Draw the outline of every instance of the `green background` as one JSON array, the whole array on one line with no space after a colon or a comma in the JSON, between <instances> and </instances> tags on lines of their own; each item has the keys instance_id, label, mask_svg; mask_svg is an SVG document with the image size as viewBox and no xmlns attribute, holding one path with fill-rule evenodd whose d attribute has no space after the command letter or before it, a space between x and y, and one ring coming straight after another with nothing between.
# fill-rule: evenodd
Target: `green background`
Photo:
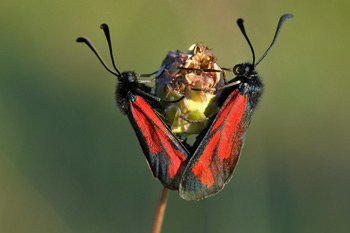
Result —
<instances>
[{"instance_id":1,"label":"green background","mask_svg":"<svg viewBox=\"0 0 350 233\"><path fill-rule=\"evenodd\" d=\"M44 1L1 0L0 12L0 233L41 232L45 233L150 232L161 184L152 178L135 135L127 119L115 106L114 93L116 78L106 72L86 46L75 42L76 37L84 35L90 38L109 62L107 46L99 24L109 23L118 67L122 70L134 70L140 73L149 73L158 69L167 52L173 48L185 52L192 43L205 42L218 57L218 63L225 68L252 59L249 48L235 23L236 18L244 18L247 31L259 57L271 42L279 17L285 13L293 13L295 17L286 23L275 46L258 68L266 86L265 93L252 121L240 163L233 179L219 195L197 202L182 201L176 192L171 192L162 232L255 232L260 233L319 232L348 232L350 227L350 204L349 93L349 2L345 0L324 1L266 1L172 1L168 0L148 1L123 0L103 1Z\"/></svg>"}]
</instances>

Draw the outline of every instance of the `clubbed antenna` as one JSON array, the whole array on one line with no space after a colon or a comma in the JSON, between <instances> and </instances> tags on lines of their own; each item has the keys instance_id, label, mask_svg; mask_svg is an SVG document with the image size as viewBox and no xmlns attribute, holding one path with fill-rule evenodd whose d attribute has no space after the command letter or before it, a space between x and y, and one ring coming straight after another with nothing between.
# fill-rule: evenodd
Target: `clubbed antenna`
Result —
<instances>
[{"instance_id":1,"label":"clubbed antenna","mask_svg":"<svg viewBox=\"0 0 350 233\"><path fill-rule=\"evenodd\" d=\"M293 17L293 15L291 14L284 14L280 19L277 27L276 32L274 36L273 40L271 44L264 54L261 57L254 66L254 68L258 65L269 52L271 48L272 48L283 25L286 20Z\"/></svg>"},{"instance_id":2,"label":"clubbed antenna","mask_svg":"<svg viewBox=\"0 0 350 233\"><path fill-rule=\"evenodd\" d=\"M111 41L110 37L109 28L107 24L102 24L100 27L104 32L108 43L110 54L112 62L112 64L114 68L117 72L119 75L119 76L121 75L115 64L113 54Z\"/></svg>"},{"instance_id":3,"label":"clubbed antenna","mask_svg":"<svg viewBox=\"0 0 350 233\"><path fill-rule=\"evenodd\" d=\"M115 70L115 71L109 68L102 58L102 57L99 53L95 47L89 39L85 37L81 37L77 38L76 42L81 42L87 44L88 47L92 50L106 70L115 75L118 77L121 77L121 73L119 71L116 67L114 61L110 39L109 30L107 24L102 24L101 27L104 30L105 34L109 47L111 57L113 66Z\"/></svg>"},{"instance_id":4,"label":"clubbed antenna","mask_svg":"<svg viewBox=\"0 0 350 233\"><path fill-rule=\"evenodd\" d=\"M282 15L279 21L273 40L271 44L266 51L256 63L255 62L255 53L252 45L246 33L244 26L244 22L241 18L237 20L237 23L241 31L248 43L251 49L253 57L253 60L252 65L254 69L263 59L269 52L273 46L285 21L288 19L293 17L293 15L291 14L285 14L283 15Z\"/></svg>"},{"instance_id":5,"label":"clubbed antenna","mask_svg":"<svg viewBox=\"0 0 350 233\"><path fill-rule=\"evenodd\" d=\"M248 43L250 47L252 53L253 59L252 66L254 66L255 62L255 53L252 45L246 33L244 26L244 20L241 18L237 20L237 23L241 31Z\"/></svg>"}]
</instances>

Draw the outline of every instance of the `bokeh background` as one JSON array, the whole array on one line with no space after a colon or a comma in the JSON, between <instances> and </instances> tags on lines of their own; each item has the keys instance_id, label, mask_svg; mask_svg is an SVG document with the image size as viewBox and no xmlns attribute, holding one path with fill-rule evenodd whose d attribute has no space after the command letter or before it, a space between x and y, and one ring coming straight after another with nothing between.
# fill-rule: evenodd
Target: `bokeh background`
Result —
<instances>
[{"instance_id":1,"label":"bokeh background","mask_svg":"<svg viewBox=\"0 0 350 233\"><path fill-rule=\"evenodd\" d=\"M279 17L285 13L293 13L295 17L287 21L273 50L258 67L266 86L264 96L251 124L240 163L233 179L219 195L197 202L182 201L176 192L171 192L162 232L255 232L260 233L319 232L350 232L350 211L349 86L349 0L260 1L244 0L211 1L159 0L153 1L119 0L85 1L1 0L0 13L0 233L19 233L30 232L57 233L150 232L161 184L152 178L135 135L127 119L115 106L114 93L116 79L105 70L86 46L75 42L77 36L88 35L109 62L107 45L99 24L109 23L118 67L122 70L135 70L140 73L149 73L158 69L167 52L172 49L184 51L194 42L205 42L218 57L220 66L229 67L241 62L251 61L251 53L234 20L244 17L247 30L259 58L271 42Z\"/></svg>"}]
</instances>

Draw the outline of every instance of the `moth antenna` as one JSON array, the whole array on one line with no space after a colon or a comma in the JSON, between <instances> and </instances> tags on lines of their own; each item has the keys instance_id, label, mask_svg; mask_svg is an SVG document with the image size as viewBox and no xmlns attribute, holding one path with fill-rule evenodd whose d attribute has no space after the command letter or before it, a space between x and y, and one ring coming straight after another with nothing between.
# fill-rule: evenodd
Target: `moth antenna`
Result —
<instances>
[{"instance_id":1,"label":"moth antenna","mask_svg":"<svg viewBox=\"0 0 350 233\"><path fill-rule=\"evenodd\" d=\"M111 61L112 59L112 64L114 68L119 75L120 77L121 75L121 74L117 68L115 64L114 58L113 55L111 40L109 29L108 25L104 23L105 24L101 24L100 28L103 30L108 43L110 53Z\"/></svg>"},{"instance_id":2,"label":"moth antenna","mask_svg":"<svg viewBox=\"0 0 350 233\"><path fill-rule=\"evenodd\" d=\"M168 100L162 99L158 97L144 91L140 89L136 89L136 92L139 94L144 96L155 100L159 102L161 102L174 103L178 102L185 98L185 96L183 96L176 100Z\"/></svg>"},{"instance_id":3,"label":"moth antenna","mask_svg":"<svg viewBox=\"0 0 350 233\"><path fill-rule=\"evenodd\" d=\"M241 31L249 45L252 53L253 59L252 66L254 66L255 62L255 53L252 45L246 33L244 26L244 20L241 18L240 17L237 21L237 23Z\"/></svg>"},{"instance_id":4,"label":"moth antenna","mask_svg":"<svg viewBox=\"0 0 350 233\"><path fill-rule=\"evenodd\" d=\"M211 72L222 72L221 70L213 69L205 69L197 68L193 68L179 67L179 69L183 70L196 71Z\"/></svg>"},{"instance_id":5,"label":"moth antenna","mask_svg":"<svg viewBox=\"0 0 350 233\"><path fill-rule=\"evenodd\" d=\"M222 70L227 71L233 72L233 68L225 68L221 67Z\"/></svg>"},{"instance_id":6,"label":"moth antenna","mask_svg":"<svg viewBox=\"0 0 350 233\"><path fill-rule=\"evenodd\" d=\"M293 15L291 14L286 14L282 15L280 19L274 36L273 40L271 44L266 51L257 62L254 66L254 69L269 52L273 46L276 40L278 35L279 35L280 30L281 30L283 25L286 20L293 17Z\"/></svg>"},{"instance_id":7,"label":"moth antenna","mask_svg":"<svg viewBox=\"0 0 350 233\"><path fill-rule=\"evenodd\" d=\"M88 38L84 37L80 37L75 41L80 42L87 44L88 47L92 50L99 60L106 70L115 75L118 77L120 77L121 76L119 72L117 72L117 73L110 69L106 64L97 50Z\"/></svg>"}]
</instances>

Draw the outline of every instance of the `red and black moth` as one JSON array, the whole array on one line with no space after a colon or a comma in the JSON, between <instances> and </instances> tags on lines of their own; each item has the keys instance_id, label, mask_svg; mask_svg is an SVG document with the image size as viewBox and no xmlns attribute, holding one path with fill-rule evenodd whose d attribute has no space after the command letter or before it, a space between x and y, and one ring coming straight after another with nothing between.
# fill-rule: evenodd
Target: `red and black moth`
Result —
<instances>
[{"instance_id":1,"label":"red and black moth","mask_svg":"<svg viewBox=\"0 0 350 233\"><path fill-rule=\"evenodd\" d=\"M271 44L259 60L255 63L255 54L244 28L241 18L237 22L251 49L253 56L253 63L238 64L231 69L222 69L232 71L237 76L222 87L218 88L214 91L222 91L219 97L220 109L211 124L198 135L192 148L183 143L175 136L164 122L158 112L159 104L163 101L167 101L151 94L151 87L140 81L138 77L147 77L155 73L148 75L139 75L132 71L120 73L116 67L114 61L108 26L102 23L101 27L105 33L108 43L114 71L107 66L90 41L84 37L80 37L76 41L86 43L92 50L107 70L118 77L118 82L116 90L116 97L117 103L122 112L127 115L135 131L154 177L160 180L163 185L167 188L179 191L180 197L186 200L199 200L218 193L232 177L244 144L246 132L254 110L262 94L263 86L261 79L255 68L267 54L273 46L285 20L294 16L286 14L280 18L275 35ZM201 70L206 73L214 70ZM197 91L208 91L203 88ZM180 101L182 98L171 102Z\"/></svg>"}]
</instances>

